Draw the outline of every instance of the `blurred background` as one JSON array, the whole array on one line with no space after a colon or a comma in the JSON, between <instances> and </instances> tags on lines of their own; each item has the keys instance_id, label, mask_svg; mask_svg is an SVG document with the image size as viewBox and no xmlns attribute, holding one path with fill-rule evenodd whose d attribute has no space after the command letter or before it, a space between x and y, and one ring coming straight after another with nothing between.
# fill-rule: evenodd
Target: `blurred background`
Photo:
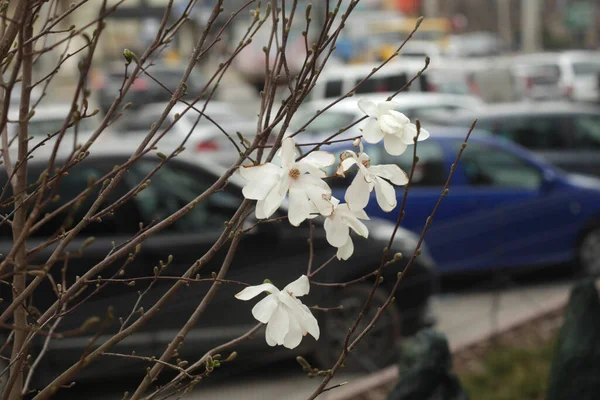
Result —
<instances>
[{"instance_id":1,"label":"blurred background","mask_svg":"<svg viewBox=\"0 0 600 400\"><path fill-rule=\"evenodd\" d=\"M319 81L294 118L292 128L299 128L323 107L353 90L360 96L380 101L403 87L431 60L427 70L396 98L398 110L419 121L432 133L432 139L418 147L422 162L416 171L414 188L403 227L418 235L443 186L452 162L473 119L480 120L447 198L425 241L441 279L431 300L431 323L446 334L452 351L513 323L547 314L549 303L561 308L574 281L583 275L595 277L600 273L600 18L600 1L590 0L361 0L348 22ZM89 84L96 107L104 112L111 106L123 79L123 50L127 48L140 55L152 41L168 0L126 0L110 15L94 59ZM206 113L230 132L239 131L250 139L255 133L259 94L264 84L265 57L262 49L269 36L268 23L232 63ZM218 381L191 398L205 399L254 398L305 398L317 384L307 378L292 360L254 369L232 384L227 380ZM143 75L136 80L126 98L133 106L104 139L116 148L129 141L138 143L172 95ZM155 61L150 71L171 90L176 89L194 43L203 30L216 0L199 0L191 10L188 21L172 43ZM193 127L196 114L189 112L161 143L161 150L173 150L188 132L193 131L186 152L228 163L238 156L231 145L213 125L204 121ZM72 58L63 65L31 121L32 136L41 135L60 126L78 74L77 58ZM227 60L248 26L250 15L243 11L237 21L225 28L223 36L207 57L201 59L188 83L190 98L202 88L219 64ZM314 120L299 141L321 140L362 116L354 98L346 99ZM298 71L305 57L303 13L310 1L299 1L296 21L285 52L292 75ZM413 30L419 15L425 17L418 30L395 58L361 86L354 88L397 49ZM526 333L542 338L535 351L555 338L560 323L551 318L540 335L534 326ZM70 398L110 398L102 384L73 390ZM58 45L53 56L40 59L35 74L42 76L54 68L65 48ZM96 11L85 7L70 14L58 29L92 18ZM212 32L216 32L245 1L225 0L225 9ZM546 381L535 376L536 382L517 382L537 388L530 397L512 393L505 398L532 398L545 391ZM315 28L326 11L325 1L312 1L312 17ZM367 367L343 375L336 382L377 372L377 368ZM176 0L172 13L174 20L183 13L188 2ZM469 390L480 390L480 382L465 368ZM488 387L511 378L490 375ZM374 217L395 221L398 210ZM411 160L403 159L397 163L407 170ZM507 345L519 347L519 335ZM71 0L56 2L66 10ZM374 146L368 153L377 155L381 146ZM550 361L535 355L545 363L541 368L549 368ZM340 13L346 9L350 1L343 0ZM484 393L472 398L489 398L492 394ZM174 121L177 106L166 122ZM357 128L347 135L361 135ZM123 393L117 383L113 392ZM281 81L281 96L287 86ZM76 38L70 45L81 46ZM309 38L318 32L312 28Z\"/></svg>"}]
</instances>

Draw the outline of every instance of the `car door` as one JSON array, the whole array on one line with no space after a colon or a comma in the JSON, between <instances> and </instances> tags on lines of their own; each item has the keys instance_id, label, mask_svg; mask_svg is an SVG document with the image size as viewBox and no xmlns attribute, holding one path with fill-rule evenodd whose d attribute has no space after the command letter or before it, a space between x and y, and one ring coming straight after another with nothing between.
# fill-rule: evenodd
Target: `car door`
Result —
<instances>
[{"instance_id":1,"label":"car door","mask_svg":"<svg viewBox=\"0 0 600 400\"><path fill-rule=\"evenodd\" d=\"M564 229L569 220L559 217L569 213L568 194L552 188L553 170L549 168L544 171L543 166L527 158L527 153L512 147L490 142L470 143L459 165L469 184L485 198L485 205L496 224L496 228L490 236L493 240L492 247L486 250L497 257L491 265L497 267L515 267L549 263L561 252L564 246Z\"/></svg>"},{"instance_id":2,"label":"car door","mask_svg":"<svg viewBox=\"0 0 600 400\"><path fill-rule=\"evenodd\" d=\"M145 263L146 275L152 275L154 266L158 266L161 259L165 263L171 254L174 260L162 273L166 276L180 276L207 252L222 233L226 222L231 218L243 200L240 189L230 184L225 190L217 192L198 204L179 220L147 239L142 246L141 254ZM287 223L258 224L255 229L243 235L227 275L227 279L259 285L267 278L280 287L306 272L308 258L306 241L308 234L306 228L290 229ZM191 164L174 161L163 166L151 179L151 183L135 199L146 223L159 221L179 210L207 189L218 178ZM221 285L211 304L203 314L201 327L231 328L237 326L248 326L255 323L246 306L233 296L244 287L234 282ZM193 282L181 289L176 294L161 311L158 317L150 321L145 329L154 332L179 329L200 303L213 281L203 282ZM201 278L211 278L213 272L218 273L229 247L227 242L207 264L197 270ZM144 304L151 304L164 295L174 282L164 277L154 285L144 300ZM143 160L132 166L130 172L137 174L132 182L139 181L157 162ZM248 228L252 225L253 217L248 217ZM199 331L192 338L198 338L203 335Z\"/></svg>"},{"instance_id":3,"label":"car door","mask_svg":"<svg viewBox=\"0 0 600 400\"><path fill-rule=\"evenodd\" d=\"M461 270L465 271L487 267L494 262L495 252L487 250L493 248L496 225L496 218L488 205L488 194L470 186L462 175L462 171L456 170L450 189L449 195L445 197L425 237L425 243L442 273ZM457 140L434 140L419 142L417 149L418 161L406 202L405 213L401 226L420 235L426 223L441 195L452 163L458 150L452 143L459 144ZM397 192L398 207L390 213L383 212L372 197L368 207L368 215L389 219L396 222L405 191L400 187ZM409 150L400 157L392 157L382 152L381 163L397 163L405 172L409 173L412 162L413 153ZM369 155L374 152L370 148Z\"/></svg>"}]
</instances>

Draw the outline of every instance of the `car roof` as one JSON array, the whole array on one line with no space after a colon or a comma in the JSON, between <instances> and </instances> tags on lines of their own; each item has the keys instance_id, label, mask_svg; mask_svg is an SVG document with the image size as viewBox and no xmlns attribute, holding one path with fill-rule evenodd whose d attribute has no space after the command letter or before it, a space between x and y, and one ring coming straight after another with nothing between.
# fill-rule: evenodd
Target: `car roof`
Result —
<instances>
[{"instance_id":1,"label":"car roof","mask_svg":"<svg viewBox=\"0 0 600 400\"><path fill-rule=\"evenodd\" d=\"M475 97L467 95L421 92L414 92L410 93L401 93L395 96L392 101L398 103L402 107L428 104L429 103L435 104L440 103L454 103L462 101L471 103L473 105L483 105L484 103L479 99ZM380 93L363 94L341 100L330 109L340 111L354 111L361 112L357 105L359 99L369 100L378 102L387 100L394 92L384 92ZM306 102L304 106L321 109L332 103L335 99L321 99L312 101Z\"/></svg>"}]
</instances>

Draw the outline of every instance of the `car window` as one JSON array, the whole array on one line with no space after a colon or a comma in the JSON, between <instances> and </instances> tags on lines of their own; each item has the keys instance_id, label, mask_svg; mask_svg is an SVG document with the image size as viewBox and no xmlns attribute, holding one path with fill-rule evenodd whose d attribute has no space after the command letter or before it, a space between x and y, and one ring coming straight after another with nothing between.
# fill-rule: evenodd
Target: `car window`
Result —
<instances>
[{"instance_id":1,"label":"car window","mask_svg":"<svg viewBox=\"0 0 600 400\"><path fill-rule=\"evenodd\" d=\"M596 75L596 74L600 73L600 62L593 62L577 62L573 63L573 70L575 75L578 76Z\"/></svg>"},{"instance_id":2,"label":"car window","mask_svg":"<svg viewBox=\"0 0 600 400\"><path fill-rule=\"evenodd\" d=\"M56 197L57 201L50 201L43 210L42 217L57 210L80 195L89 187L91 182L98 180L111 168L107 165L105 169L100 166L93 166L91 160L69 169L69 174L61 178L55 192L46 194ZM81 231L78 237L87 237L92 236L96 237L133 234L138 231L139 213L133 202L128 201L116 209L112 214L104 216L101 221L94 221ZM86 195L52 218L33 233L31 237L49 237L60 232L63 228L67 230L71 228L83 218L99 195L100 185L98 185ZM125 193L123 185L118 185L101 206L99 211L112 204ZM10 199L11 194L10 188L0 204L0 213L6 214L13 208ZM35 183L42 171L33 167L28 176L31 190L35 187ZM7 235L8 231L2 229L2 236Z\"/></svg>"},{"instance_id":3,"label":"car window","mask_svg":"<svg viewBox=\"0 0 600 400\"><path fill-rule=\"evenodd\" d=\"M176 212L189 203L199 195L209 188L212 183L207 177L199 176L198 172L177 167L172 163L163 166L150 180L150 184L142 191L136 195L135 199L145 222L149 223L164 219ZM184 216L165 229L169 231L198 233L211 228L217 229L223 227L223 222L231 217L242 201L241 197L229 191L220 191L210 196L206 201L202 202L192 209ZM139 183L154 169L157 163L149 160L142 160L131 167L128 182L132 185Z\"/></svg>"},{"instance_id":4,"label":"car window","mask_svg":"<svg viewBox=\"0 0 600 400\"><path fill-rule=\"evenodd\" d=\"M540 170L518 156L504 149L489 145L478 143L470 143L463 154L460 162L464 171L467 182L473 186L483 186L531 189L536 189L541 185L542 177ZM456 145L457 152L460 145Z\"/></svg>"},{"instance_id":5,"label":"car window","mask_svg":"<svg viewBox=\"0 0 600 400\"><path fill-rule=\"evenodd\" d=\"M326 82L325 87L325 98L327 98L338 97L342 95L342 80L331 80Z\"/></svg>"},{"instance_id":6,"label":"car window","mask_svg":"<svg viewBox=\"0 0 600 400\"><path fill-rule=\"evenodd\" d=\"M117 131L124 134L134 131L140 131L149 132L150 129L153 123L155 123L160 115L154 107L142 109L138 112L132 111L127 112L117 123L118 127ZM168 127L171 121L169 116L167 117L160 127L158 131L162 131Z\"/></svg>"},{"instance_id":7,"label":"car window","mask_svg":"<svg viewBox=\"0 0 600 400\"><path fill-rule=\"evenodd\" d=\"M600 148L600 115L581 115L574 119L576 128L575 130L574 147L584 149L596 149Z\"/></svg>"},{"instance_id":8,"label":"car window","mask_svg":"<svg viewBox=\"0 0 600 400\"><path fill-rule=\"evenodd\" d=\"M443 150L438 142L432 141L424 141L417 144L417 155L419 159L414 171L412 183L413 186L444 186L448 173L444 160L444 155ZM371 165L388 164L397 164L408 175L411 169L414 155L412 146L404 153L400 156L392 156L387 153L383 146L370 146L364 150L370 157ZM355 174L356 167L352 167L349 171L347 177L342 179L338 178L333 178L327 182L333 188L345 188L350 184ZM334 175L337 167L337 162L327 170L329 176ZM339 160L340 151L336 155L336 159Z\"/></svg>"},{"instance_id":9,"label":"car window","mask_svg":"<svg viewBox=\"0 0 600 400\"><path fill-rule=\"evenodd\" d=\"M490 131L506 139L510 140L530 149L535 150L551 150L569 148L572 144L572 140L570 136L572 120L567 116L561 116L541 115L539 116L527 116L503 117L496 119L482 120L478 122L477 127L483 129Z\"/></svg>"},{"instance_id":10,"label":"car window","mask_svg":"<svg viewBox=\"0 0 600 400\"><path fill-rule=\"evenodd\" d=\"M355 92L358 94L369 93L394 92L402 88L407 82L407 75L404 73L401 73L392 75L379 77L375 74L357 88ZM358 85L364 78L355 80L354 85Z\"/></svg>"}]
</instances>

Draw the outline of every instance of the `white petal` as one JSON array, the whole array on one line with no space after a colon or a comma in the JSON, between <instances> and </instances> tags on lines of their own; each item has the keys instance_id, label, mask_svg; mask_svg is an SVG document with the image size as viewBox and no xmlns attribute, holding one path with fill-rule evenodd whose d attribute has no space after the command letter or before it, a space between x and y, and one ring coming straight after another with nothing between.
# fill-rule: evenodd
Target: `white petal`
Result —
<instances>
[{"instance_id":1,"label":"white petal","mask_svg":"<svg viewBox=\"0 0 600 400\"><path fill-rule=\"evenodd\" d=\"M305 174L307 173L315 176L319 178L323 178L327 177L327 172L317 166L312 164L299 162L294 165L299 169L299 170L301 174Z\"/></svg>"},{"instance_id":2,"label":"white petal","mask_svg":"<svg viewBox=\"0 0 600 400\"><path fill-rule=\"evenodd\" d=\"M368 238L368 233L369 235L368 229L365 224L360 221L355 217L347 217L349 218L344 218L344 219L346 223L354 232L363 237Z\"/></svg>"},{"instance_id":3,"label":"white petal","mask_svg":"<svg viewBox=\"0 0 600 400\"><path fill-rule=\"evenodd\" d=\"M324 227L326 234L326 238L330 245L337 247L341 247L346 243L349 236L349 229L348 225L344 223L342 219L338 217L331 218L326 218L324 223Z\"/></svg>"},{"instance_id":4,"label":"white petal","mask_svg":"<svg viewBox=\"0 0 600 400\"><path fill-rule=\"evenodd\" d=\"M400 123L392 116L387 114L382 116L378 120L379 126L382 131L386 133L391 134L396 132L404 126L404 125Z\"/></svg>"},{"instance_id":5,"label":"white petal","mask_svg":"<svg viewBox=\"0 0 600 400\"><path fill-rule=\"evenodd\" d=\"M269 346L273 347L277 345L276 341L272 339L269 335L269 333L266 329L265 331L265 335L266 341Z\"/></svg>"},{"instance_id":6,"label":"white petal","mask_svg":"<svg viewBox=\"0 0 600 400\"><path fill-rule=\"evenodd\" d=\"M349 259L352 254L353 254L354 250L353 242L351 237L349 237L348 240L344 246L338 248L338 250L336 254L336 257L340 260L345 260Z\"/></svg>"},{"instance_id":7,"label":"white petal","mask_svg":"<svg viewBox=\"0 0 600 400\"><path fill-rule=\"evenodd\" d=\"M381 116L382 115L388 113L392 110L399 108L399 104L395 102L391 101L383 101L385 102L380 102L378 105L378 110Z\"/></svg>"},{"instance_id":8,"label":"white petal","mask_svg":"<svg viewBox=\"0 0 600 400\"><path fill-rule=\"evenodd\" d=\"M404 126L404 130L402 135L401 136L404 143L408 145L414 144L414 139L417 134L417 130L416 125L412 124L407 124Z\"/></svg>"},{"instance_id":9,"label":"white petal","mask_svg":"<svg viewBox=\"0 0 600 400\"><path fill-rule=\"evenodd\" d=\"M240 292L235 295L237 299L246 301L251 299L255 297L261 293L265 291L272 293L278 294L279 290L271 283L264 283L264 284L252 286L247 287Z\"/></svg>"},{"instance_id":10,"label":"white petal","mask_svg":"<svg viewBox=\"0 0 600 400\"><path fill-rule=\"evenodd\" d=\"M280 207L282 203L285 198L286 192L285 194L285 190L282 194L279 186L275 186L261 204L263 209L264 217L262 218L268 218L274 214L276 210ZM257 219L258 217L258 208L257 210ZM257 208L259 205L257 202Z\"/></svg>"},{"instance_id":11,"label":"white petal","mask_svg":"<svg viewBox=\"0 0 600 400\"><path fill-rule=\"evenodd\" d=\"M392 116L399 122L404 125L410 123L410 119L404 114L400 112L392 110L391 109L388 113Z\"/></svg>"},{"instance_id":12,"label":"white petal","mask_svg":"<svg viewBox=\"0 0 600 400\"><path fill-rule=\"evenodd\" d=\"M285 168L285 167L289 167L295 162L296 154L295 142L293 138L289 137L283 138L282 145L280 151L281 166Z\"/></svg>"},{"instance_id":13,"label":"white petal","mask_svg":"<svg viewBox=\"0 0 600 400\"><path fill-rule=\"evenodd\" d=\"M271 163L268 163L260 165L247 165L239 167L239 172L243 179L248 180L248 181L253 180L262 179L265 175L278 174L281 168L276 165Z\"/></svg>"},{"instance_id":14,"label":"white petal","mask_svg":"<svg viewBox=\"0 0 600 400\"><path fill-rule=\"evenodd\" d=\"M319 168L324 168L333 165L336 159L334 154L326 151L314 151L308 155L299 162L304 163L308 163L313 165Z\"/></svg>"},{"instance_id":15,"label":"white petal","mask_svg":"<svg viewBox=\"0 0 600 400\"><path fill-rule=\"evenodd\" d=\"M288 308L293 317L298 321L303 329L309 333L316 339L318 339L320 335L320 331L316 320L308 308L297 299L290 296L283 292L282 291L279 297L280 301L284 303Z\"/></svg>"},{"instance_id":16,"label":"white petal","mask_svg":"<svg viewBox=\"0 0 600 400\"><path fill-rule=\"evenodd\" d=\"M365 99L359 99L358 103L358 107L366 114L370 117L378 118L379 114L379 110L376 104L372 101Z\"/></svg>"},{"instance_id":17,"label":"white petal","mask_svg":"<svg viewBox=\"0 0 600 400\"><path fill-rule=\"evenodd\" d=\"M383 211L388 212L392 211L396 207L397 203L395 189L391 184L384 180L380 178L376 178L375 182L375 186L376 198L379 205Z\"/></svg>"},{"instance_id":18,"label":"white petal","mask_svg":"<svg viewBox=\"0 0 600 400\"><path fill-rule=\"evenodd\" d=\"M254 318L261 322L267 324L276 308L279 303L277 295L272 293L260 301L254 306L252 310L252 314Z\"/></svg>"},{"instance_id":19,"label":"white petal","mask_svg":"<svg viewBox=\"0 0 600 400\"><path fill-rule=\"evenodd\" d=\"M364 140L369 143L373 143L374 144L379 142L385 136L385 132L381 130L378 123L376 119L369 119L364 127L362 131Z\"/></svg>"},{"instance_id":20,"label":"white petal","mask_svg":"<svg viewBox=\"0 0 600 400\"><path fill-rule=\"evenodd\" d=\"M338 166L337 170L336 171L336 175L341 176L345 176L345 172L355 164L356 164L356 159L353 157L349 157L344 159L343 159Z\"/></svg>"},{"instance_id":21,"label":"white petal","mask_svg":"<svg viewBox=\"0 0 600 400\"><path fill-rule=\"evenodd\" d=\"M420 132L418 139L418 141L422 141L427 139L430 137L430 133L428 131L421 127Z\"/></svg>"},{"instance_id":22,"label":"white petal","mask_svg":"<svg viewBox=\"0 0 600 400\"><path fill-rule=\"evenodd\" d=\"M376 166L371 166L369 169L370 172L382 178L384 178L390 181L396 185L404 185L408 183L408 176L398 165L392 164L386 164L382 165Z\"/></svg>"},{"instance_id":23,"label":"white petal","mask_svg":"<svg viewBox=\"0 0 600 400\"><path fill-rule=\"evenodd\" d=\"M345 194L345 200L350 210L355 211L361 210L365 208L368 204L371 190L371 186L364 178L363 174L357 174L351 184L348 188Z\"/></svg>"},{"instance_id":24,"label":"white petal","mask_svg":"<svg viewBox=\"0 0 600 400\"><path fill-rule=\"evenodd\" d=\"M357 218L365 220L370 220L369 216L368 216L364 210L360 210L356 211L353 211Z\"/></svg>"},{"instance_id":25,"label":"white petal","mask_svg":"<svg viewBox=\"0 0 600 400\"><path fill-rule=\"evenodd\" d=\"M397 156L402 154L406 150L407 146L401 137L394 135L386 135L384 139L384 146L386 151L391 155Z\"/></svg>"},{"instance_id":26,"label":"white petal","mask_svg":"<svg viewBox=\"0 0 600 400\"><path fill-rule=\"evenodd\" d=\"M303 337L303 330L299 323L294 316L290 316L289 325L289 330L287 334L284 339L283 346L289 349L294 349L300 344Z\"/></svg>"},{"instance_id":27,"label":"white petal","mask_svg":"<svg viewBox=\"0 0 600 400\"><path fill-rule=\"evenodd\" d=\"M305 193L321 215L329 216L333 211L333 205L330 200L331 198L331 190L327 184L322 180L310 175L302 175L297 181L299 186L301 186Z\"/></svg>"},{"instance_id":28,"label":"white petal","mask_svg":"<svg viewBox=\"0 0 600 400\"><path fill-rule=\"evenodd\" d=\"M296 297L300 297L305 295L309 293L310 289L310 284L307 276L303 275L296 280L287 285L284 289L284 292L291 293Z\"/></svg>"},{"instance_id":29,"label":"white petal","mask_svg":"<svg viewBox=\"0 0 600 400\"><path fill-rule=\"evenodd\" d=\"M266 334L275 342L279 345L283 344L285 337L289 330L289 316L285 306L283 304L279 303L277 307L273 313L267 325Z\"/></svg>"},{"instance_id":30,"label":"white petal","mask_svg":"<svg viewBox=\"0 0 600 400\"><path fill-rule=\"evenodd\" d=\"M265 204L264 200L258 200L256 204L255 215L257 219L264 219L268 218L268 217L265 212Z\"/></svg>"},{"instance_id":31,"label":"white petal","mask_svg":"<svg viewBox=\"0 0 600 400\"><path fill-rule=\"evenodd\" d=\"M311 210L311 206L308 198L304 190L297 188L291 187L289 193L289 199L288 218L290 223L294 226L299 226L303 221L309 217Z\"/></svg>"}]
</instances>

